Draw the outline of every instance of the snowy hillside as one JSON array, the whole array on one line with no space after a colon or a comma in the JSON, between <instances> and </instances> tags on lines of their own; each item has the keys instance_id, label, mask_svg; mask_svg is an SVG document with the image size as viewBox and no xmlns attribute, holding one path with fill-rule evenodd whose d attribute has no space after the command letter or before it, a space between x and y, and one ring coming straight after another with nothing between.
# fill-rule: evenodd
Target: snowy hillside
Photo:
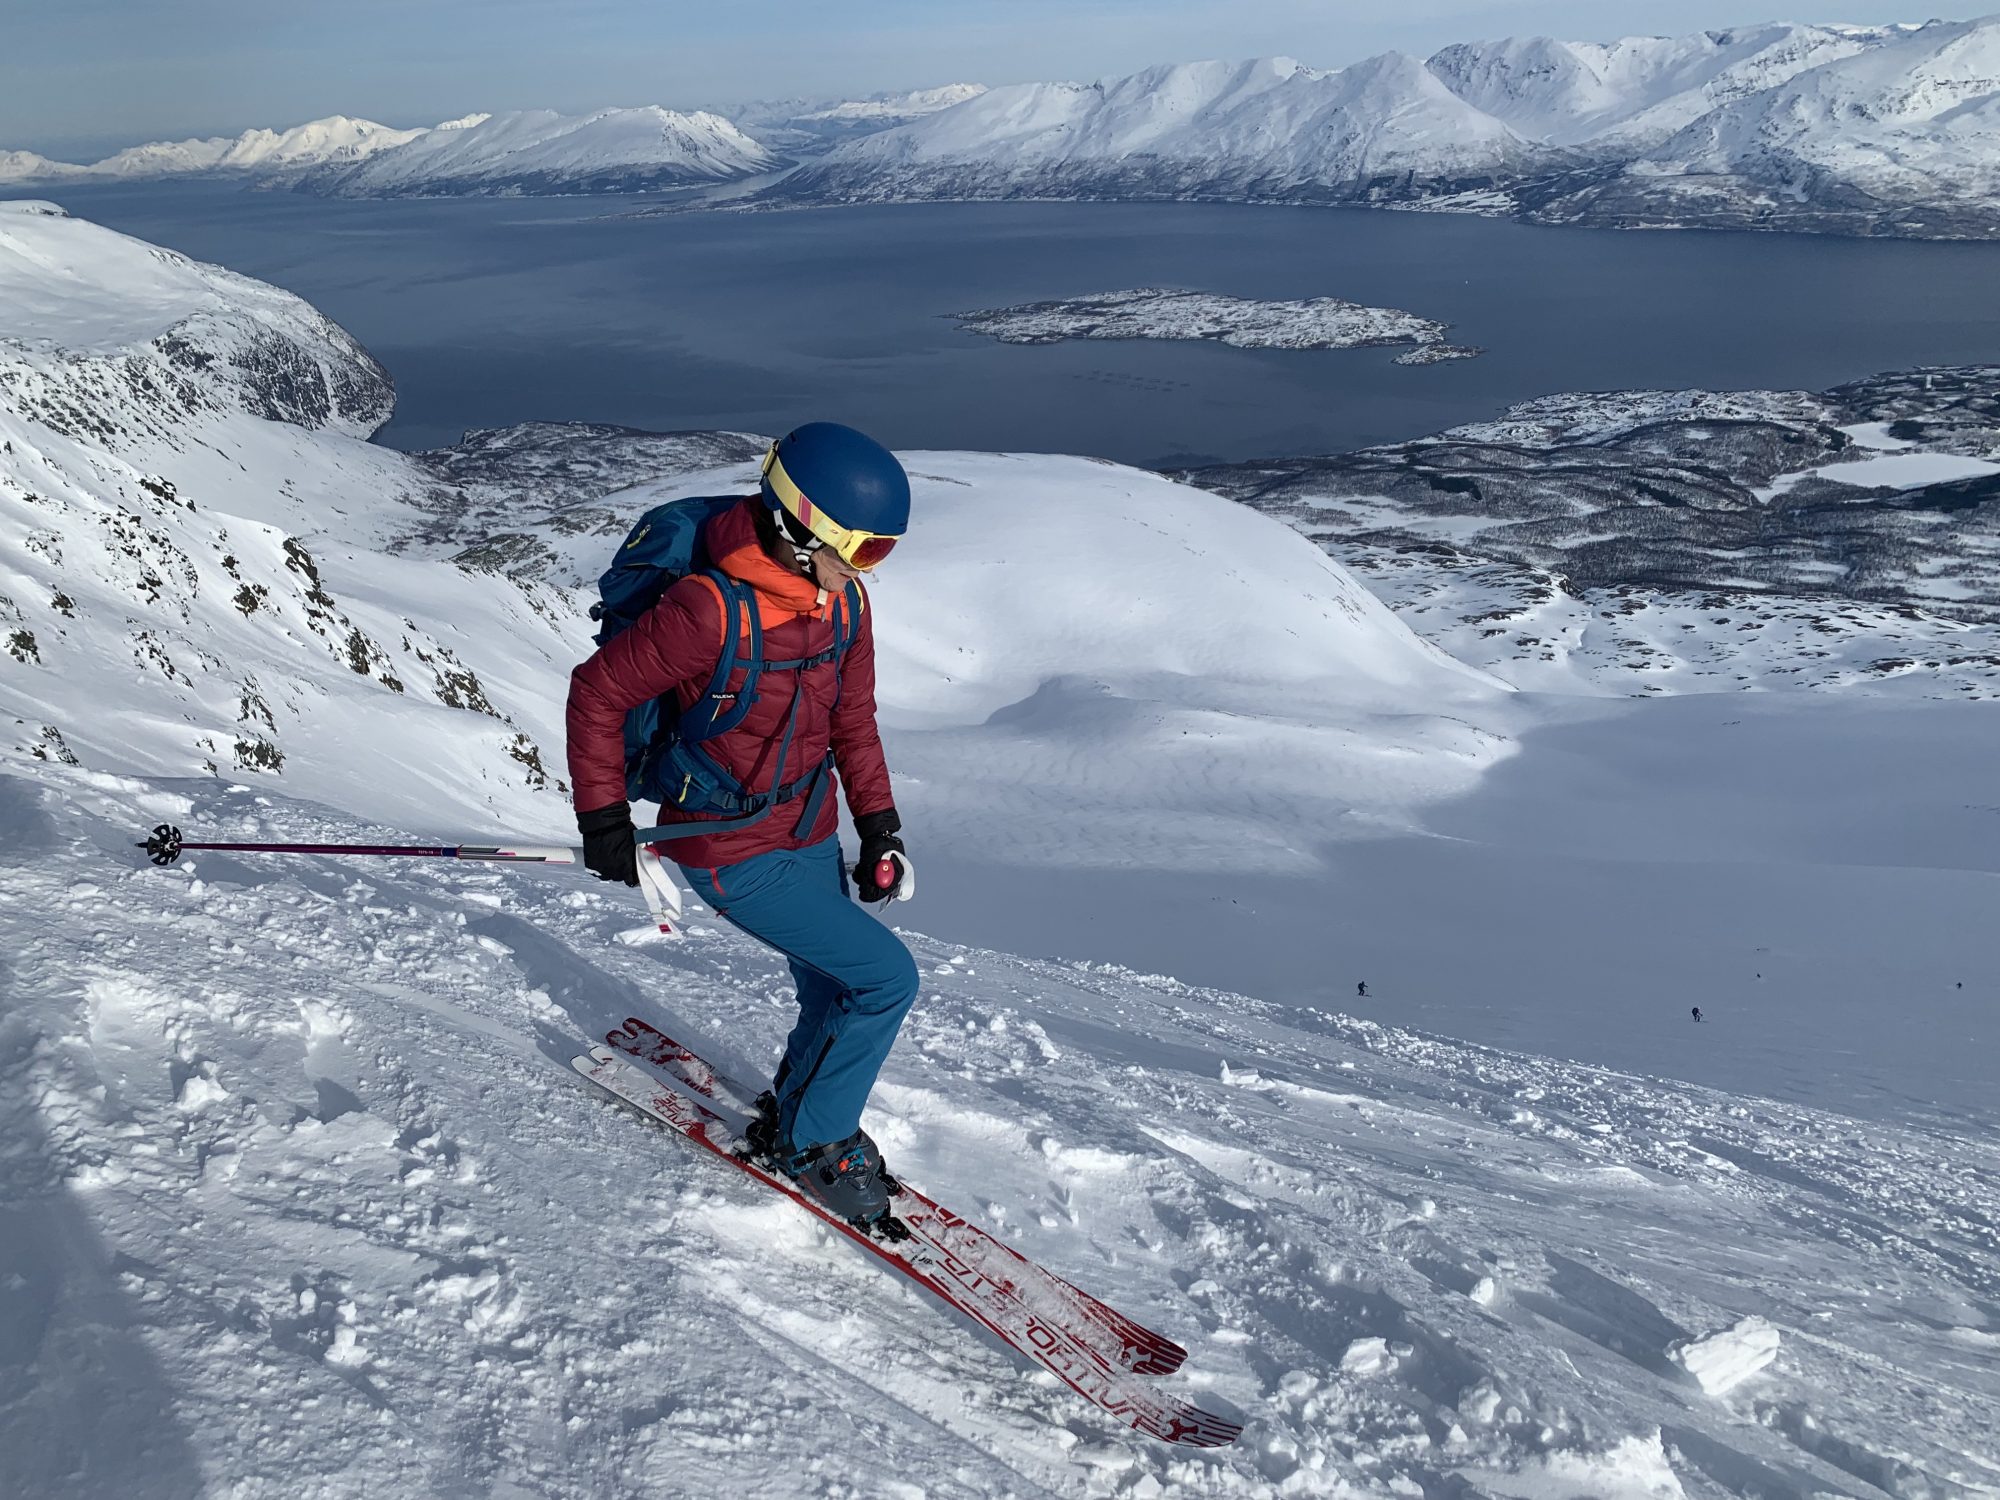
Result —
<instances>
[{"instance_id":1,"label":"snowy hillside","mask_svg":"<svg viewBox=\"0 0 2000 1500\"><path fill-rule=\"evenodd\" d=\"M2000 17L1982 21L1879 28L1778 25L1598 44L1534 37L1450 46L1426 61L1394 53L1325 73L1285 59L1162 67L1103 83L1016 85L844 146L766 190L764 203L843 202L942 198L1172 198L1381 204L1522 214L1545 221L1635 225L1701 224L1932 237L1985 237L2000 232L2000 187L1990 168L2000 157Z\"/></svg>"},{"instance_id":2,"label":"snowy hillside","mask_svg":"<svg viewBox=\"0 0 2000 1500\"><path fill-rule=\"evenodd\" d=\"M543 771L538 747L557 735L557 708L482 654L503 638L558 671L574 650L566 606L552 606L533 588L381 556L381 548L423 526L435 502L433 480L403 456L362 441L391 414L388 375L339 328L292 295L71 218L46 203L0 203L0 532L0 743L40 760L74 757L165 775L278 772L303 792L336 800L380 778L340 745L393 744L398 724L449 750L492 813L533 818L542 799L561 807L559 785ZM400 799L404 817L420 816L430 794L411 784ZM320 754L290 758L306 742Z\"/></svg>"},{"instance_id":3,"label":"snowy hillside","mask_svg":"<svg viewBox=\"0 0 2000 1500\"><path fill-rule=\"evenodd\" d=\"M444 1495L1510 1496L1528 1500L1974 1500L1999 1492L2000 1111L1992 1098L1990 709L1789 693L1620 704L1521 694L1440 654L1291 525L1194 487L1080 457L914 452L913 533L876 581L884 731L924 893L904 910L926 985L868 1116L896 1171L1192 1350L1172 1385L1248 1419L1234 1446L1191 1455L1127 1432L770 1198L589 1091L566 1059L629 1013L661 1020L754 1081L792 1019L781 965L706 913L662 945L631 894L561 871L195 852L157 871L130 846L161 819L196 837L382 841L505 832L568 840L570 807L527 757L556 750L567 669L588 649L579 578L612 546L605 523L668 494L749 485L751 436L518 428L415 460L360 440L388 411L382 373L297 299L32 206L0 212L0 612L0 1029L0 1494L77 1497ZM1483 1046L1434 1034L1500 1026L1514 1039ZM1615 1052L1625 1073L1559 1057Z\"/></svg>"},{"instance_id":4,"label":"snowy hillside","mask_svg":"<svg viewBox=\"0 0 2000 1500\"><path fill-rule=\"evenodd\" d=\"M725 181L770 169L778 160L721 116L702 112L687 114L650 106L566 116L547 110L518 111L454 122L351 167L327 166L301 179L298 190L338 197L430 197L638 191L693 182Z\"/></svg>"}]
</instances>

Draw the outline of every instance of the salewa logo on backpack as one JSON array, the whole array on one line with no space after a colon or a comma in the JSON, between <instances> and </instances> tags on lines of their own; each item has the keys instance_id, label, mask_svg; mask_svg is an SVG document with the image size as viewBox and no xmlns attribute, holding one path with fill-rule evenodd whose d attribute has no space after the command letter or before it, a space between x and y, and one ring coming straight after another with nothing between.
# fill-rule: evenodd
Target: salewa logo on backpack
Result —
<instances>
[{"instance_id":1,"label":"salewa logo on backpack","mask_svg":"<svg viewBox=\"0 0 2000 1500\"><path fill-rule=\"evenodd\" d=\"M699 573L715 588L724 609L723 648L705 694L686 712L671 693L629 710L624 725L627 800L651 801L741 828L778 805L804 796L803 827L816 817L828 782L826 760L787 781L785 759L808 671L830 661L837 665L857 633L862 603L858 586L850 583L833 610L834 639L827 650L801 659L773 660L765 658L760 613L751 587L715 569L702 537L709 521L744 502L738 496L685 498L657 506L640 519L599 580L599 599L589 613L601 625L596 640L601 647L632 627L680 580ZM791 673L792 697L769 790L753 793L703 749L703 744L738 727L755 707L760 677L771 671ZM716 832L712 822L699 831Z\"/></svg>"}]
</instances>

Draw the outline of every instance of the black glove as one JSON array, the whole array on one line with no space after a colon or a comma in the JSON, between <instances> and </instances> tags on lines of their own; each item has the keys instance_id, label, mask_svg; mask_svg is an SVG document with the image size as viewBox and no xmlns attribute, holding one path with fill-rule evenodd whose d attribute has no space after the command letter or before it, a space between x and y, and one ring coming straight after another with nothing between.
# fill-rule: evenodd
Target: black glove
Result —
<instances>
[{"instance_id":1,"label":"black glove","mask_svg":"<svg viewBox=\"0 0 2000 1500\"><path fill-rule=\"evenodd\" d=\"M897 835L901 822L895 810L891 808L858 817L854 820L857 833L861 836L861 851L853 876L859 897L863 902L870 903L886 900L893 894L901 877L901 873L886 886L878 885L876 879L877 866L892 854L901 856L906 851Z\"/></svg>"},{"instance_id":2,"label":"black glove","mask_svg":"<svg viewBox=\"0 0 2000 1500\"><path fill-rule=\"evenodd\" d=\"M622 801L600 809L578 814L577 823L583 839L584 864L601 879L636 887L639 883L635 831L628 803Z\"/></svg>"}]
</instances>

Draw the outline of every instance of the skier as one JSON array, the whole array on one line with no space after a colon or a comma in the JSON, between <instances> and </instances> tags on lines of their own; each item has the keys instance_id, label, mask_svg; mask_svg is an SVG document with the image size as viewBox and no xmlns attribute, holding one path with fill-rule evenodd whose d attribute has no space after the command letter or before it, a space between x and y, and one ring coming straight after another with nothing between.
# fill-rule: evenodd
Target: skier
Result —
<instances>
[{"instance_id":1,"label":"skier","mask_svg":"<svg viewBox=\"0 0 2000 1500\"><path fill-rule=\"evenodd\" d=\"M1703 1014L1700 1006L1696 1005L1692 1007L1692 1016L1694 1022L1699 1023L1703 1021Z\"/></svg>"},{"instance_id":2,"label":"skier","mask_svg":"<svg viewBox=\"0 0 2000 1500\"><path fill-rule=\"evenodd\" d=\"M701 534L704 550L725 580L753 591L755 620L745 617L743 653L764 658L750 705L735 726L699 742L698 751L738 787L749 813L717 819L661 806L662 824L718 829L665 835L657 845L716 914L786 955L796 983L799 1015L747 1143L833 1213L883 1235L898 1233L888 1202L898 1188L860 1122L861 1110L919 987L914 959L891 929L849 902L834 799L837 767L861 846L852 877L862 902L879 902L915 889L876 722L872 617L857 578L879 564L907 528L910 492L906 472L891 453L851 427L812 422L772 444L758 493L714 514ZM710 694L723 651L728 607L716 579L695 572L672 584L652 609L573 672L567 708L568 758L586 865L602 879L638 884L636 832L628 802L623 727L627 710L671 693L684 716ZM711 723L726 722L718 688Z\"/></svg>"}]
</instances>

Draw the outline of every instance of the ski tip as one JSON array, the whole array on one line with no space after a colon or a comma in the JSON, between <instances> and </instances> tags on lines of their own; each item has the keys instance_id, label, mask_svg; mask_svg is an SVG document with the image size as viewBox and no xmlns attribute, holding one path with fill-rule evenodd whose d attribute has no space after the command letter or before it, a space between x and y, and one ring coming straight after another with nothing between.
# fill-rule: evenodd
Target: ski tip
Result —
<instances>
[{"instance_id":1,"label":"ski tip","mask_svg":"<svg viewBox=\"0 0 2000 1500\"><path fill-rule=\"evenodd\" d=\"M1171 1444L1200 1448L1215 1448L1231 1444L1243 1432L1244 1422L1186 1405L1176 1405L1165 1414L1164 1430L1148 1429L1156 1436Z\"/></svg>"}]
</instances>

